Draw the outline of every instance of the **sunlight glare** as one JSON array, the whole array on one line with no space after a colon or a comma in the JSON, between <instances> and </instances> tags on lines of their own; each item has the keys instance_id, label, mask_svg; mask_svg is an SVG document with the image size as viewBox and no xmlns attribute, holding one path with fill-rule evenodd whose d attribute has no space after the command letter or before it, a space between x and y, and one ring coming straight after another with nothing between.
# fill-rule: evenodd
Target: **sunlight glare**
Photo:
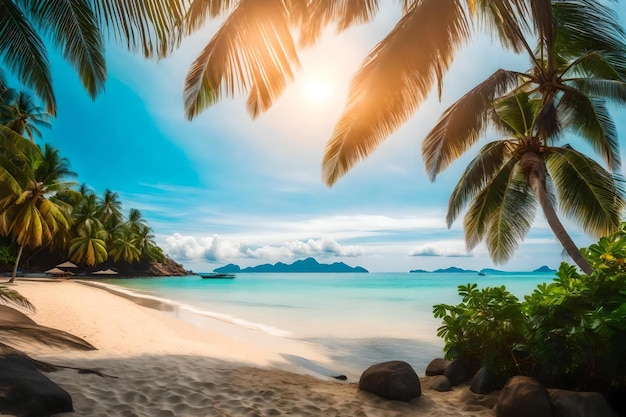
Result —
<instances>
[{"instance_id":1,"label":"sunlight glare","mask_svg":"<svg viewBox=\"0 0 626 417\"><path fill-rule=\"evenodd\" d=\"M323 103L328 101L331 97L333 93L332 89L330 85L327 81L320 78L310 78L303 81L303 94L305 98L309 101L313 103Z\"/></svg>"}]
</instances>

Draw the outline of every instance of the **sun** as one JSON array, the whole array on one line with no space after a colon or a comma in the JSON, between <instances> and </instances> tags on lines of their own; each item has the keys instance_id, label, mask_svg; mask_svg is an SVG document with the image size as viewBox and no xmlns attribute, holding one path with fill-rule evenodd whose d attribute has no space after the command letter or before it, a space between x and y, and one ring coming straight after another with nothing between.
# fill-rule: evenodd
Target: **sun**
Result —
<instances>
[{"instance_id":1,"label":"sun","mask_svg":"<svg viewBox=\"0 0 626 417\"><path fill-rule=\"evenodd\" d=\"M321 78L309 78L305 79L302 85L302 92L305 99L310 102L315 103L324 103L329 101L333 93L333 90L329 82Z\"/></svg>"}]
</instances>

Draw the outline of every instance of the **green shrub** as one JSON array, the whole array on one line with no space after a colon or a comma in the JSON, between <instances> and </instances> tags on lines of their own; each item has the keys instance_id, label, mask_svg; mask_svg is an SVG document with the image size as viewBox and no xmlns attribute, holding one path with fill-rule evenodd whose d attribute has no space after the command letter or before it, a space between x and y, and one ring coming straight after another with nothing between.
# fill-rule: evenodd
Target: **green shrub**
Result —
<instances>
[{"instance_id":1,"label":"green shrub","mask_svg":"<svg viewBox=\"0 0 626 417\"><path fill-rule=\"evenodd\" d=\"M11 253L11 248L8 246L4 245L0 245L0 265L10 265L14 263L15 262L15 258Z\"/></svg>"},{"instance_id":2,"label":"green shrub","mask_svg":"<svg viewBox=\"0 0 626 417\"><path fill-rule=\"evenodd\" d=\"M596 271L591 275L579 274L574 266L562 263L553 282L541 284L521 302L503 287L478 289L476 283L458 287L463 302L455 306L442 304L434 306L434 316L444 320L437 334L445 339L446 358L463 358L477 365L484 365L500 375L524 374L533 376L548 385L570 389L607 391L626 388L626 233L624 226L617 232L582 251Z\"/></svg>"}]
</instances>

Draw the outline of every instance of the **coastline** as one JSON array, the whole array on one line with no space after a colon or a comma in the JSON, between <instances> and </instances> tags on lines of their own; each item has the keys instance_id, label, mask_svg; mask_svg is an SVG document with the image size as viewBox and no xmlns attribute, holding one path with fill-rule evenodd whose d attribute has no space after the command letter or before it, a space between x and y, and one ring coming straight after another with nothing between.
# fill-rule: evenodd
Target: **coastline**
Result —
<instances>
[{"instance_id":1,"label":"coastline","mask_svg":"<svg viewBox=\"0 0 626 417\"><path fill-rule=\"evenodd\" d=\"M368 393L358 391L355 381L340 382L322 374L328 370L326 357L306 343L274 336L214 320L210 329L202 329L104 290L72 281L36 282L21 279L13 288L29 299L37 308L37 313L27 313L39 324L67 331L92 343L99 350L90 352L78 352L31 345L18 347L35 358L60 365L96 369L116 379L65 370L46 375L68 391L74 400L75 413L58 415L91 415L186 416L209 415L235 416L246 415L307 415L394 416L398 415L465 416L490 416L494 414L490 408L464 404L459 398L465 394L467 387L458 387L449 393L441 393L428 389L428 377L422 380L422 396L408 403L388 402Z\"/></svg>"}]
</instances>

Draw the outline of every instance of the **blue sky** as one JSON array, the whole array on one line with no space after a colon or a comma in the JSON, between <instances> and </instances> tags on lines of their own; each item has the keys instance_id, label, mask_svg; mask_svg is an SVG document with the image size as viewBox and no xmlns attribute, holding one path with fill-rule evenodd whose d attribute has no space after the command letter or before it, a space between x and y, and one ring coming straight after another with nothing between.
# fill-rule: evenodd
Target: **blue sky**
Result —
<instances>
[{"instance_id":1,"label":"blue sky","mask_svg":"<svg viewBox=\"0 0 626 417\"><path fill-rule=\"evenodd\" d=\"M245 98L225 99L189 123L183 116L182 91L186 71L220 23L212 21L206 29L183 42L180 49L160 62L144 59L112 44L107 49L109 76L105 92L92 101L84 91L74 71L57 55L52 56L58 116L39 143L47 142L60 149L80 179L101 195L107 188L119 193L126 210L139 208L154 230L159 245L174 259L197 271L206 271L231 262L244 266L314 257L323 263L341 261L376 271L429 270L453 265L475 269L494 266L483 245L469 253L465 252L461 217L449 230L445 223L447 200L464 167L478 147L452 165L433 183L428 182L421 157L421 141L445 108L499 67L526 70L527 59L502 52L499 46L483 35L459 54L445 80L441 102L434 93L415 116L368 158L330 189L321 182L321 163L324 147L343 108L350 79L369 50L392 28L398 17L398 6L385 3L376 21L337 35L330 30L318 45L301 53L302 67L293 83L269 111L252 121L245 108ZM511 260L497 269L530 270L545 265L556 268L563 259L562 250L539 212L533 229ZM576 227L564 221L579 247L592 243ZM619 124L625 113L613 111ZM626 6L619 2L620 13L626 15ZM621 138L626 133L620 125Z\"/></svg>"}]
</instances>

